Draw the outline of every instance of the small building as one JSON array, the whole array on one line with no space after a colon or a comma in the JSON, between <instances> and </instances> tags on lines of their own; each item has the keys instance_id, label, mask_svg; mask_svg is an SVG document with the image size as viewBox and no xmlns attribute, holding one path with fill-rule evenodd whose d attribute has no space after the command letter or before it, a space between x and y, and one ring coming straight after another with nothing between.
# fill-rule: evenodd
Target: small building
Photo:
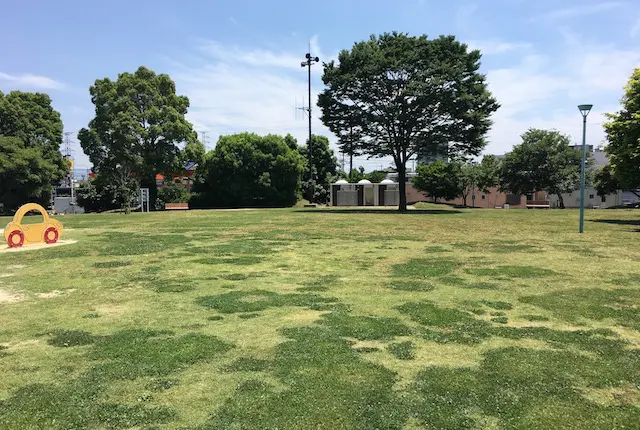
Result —
<instances>
[{"instance_id":1,"label":"small building","mask_svg":"<svg viewBox=\"0 0 640 430\"><path fill-rule=\"evenodd\" d=\"M398 184L388 178L377 184L373 184L368 180L364 179L356 183L350 183L344 180L340 180L331 185L330 200L330 206L397 206L399 201L399 191Z\"/></svg>"},{"instance_id":2,"label":"small building","mask_svg":"<svg viewBox=\"0 0 640 430\"><path fill-rule=\"evenodd\" d=\"M604 208L620 206L629 203L624 201L624 192L620 190L614 193L603 196L599 196L596 189L591 187L585 187L585 208ZM577 190L570 193L563 193L562 195L564 204L566 208L580 208L580 190ZM552 208L560 208L560 203L557 195L550 195L549 200Z\"/></svg>"}]
</instances>

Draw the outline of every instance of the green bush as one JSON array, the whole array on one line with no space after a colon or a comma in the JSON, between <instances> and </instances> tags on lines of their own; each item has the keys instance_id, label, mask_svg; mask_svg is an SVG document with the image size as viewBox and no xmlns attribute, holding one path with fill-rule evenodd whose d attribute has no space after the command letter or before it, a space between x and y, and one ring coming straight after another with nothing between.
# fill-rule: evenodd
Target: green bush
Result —
<instances>
[{"instance_id":1,"label":"green bush","mask_svg":"<svg viewBox=\"0 0 640 430\"><path fill-rule=\"evenodd\" d=\"M190 202L191 194L180 180L173 181L167 181L163 186L159 188L156 202L156 206L163 208L165 203L181 203Z\"/></svg>"},{"instance_id":2,"label":"green bush","mask_svg":"<svg viewBox=\"0 0 640 430\"><path fill-rule=\"evenodd\" d=\"M190 206L204 208L227 207L282 207L294 205L297 200L304 163L298 151L289 147L283 137L276 135L259 136L251 133L244 133L227 136L221 136L214 150L207 154L207 159L193 189L198 193L190 202Z\"/></svg>"}]
</instances>

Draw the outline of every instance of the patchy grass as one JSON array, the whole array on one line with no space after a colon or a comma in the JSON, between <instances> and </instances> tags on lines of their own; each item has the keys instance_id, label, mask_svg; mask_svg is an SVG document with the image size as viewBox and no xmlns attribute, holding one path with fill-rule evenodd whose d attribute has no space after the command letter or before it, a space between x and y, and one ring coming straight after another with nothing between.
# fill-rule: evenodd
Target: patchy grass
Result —
<instances>
[{"instance_id":1,"label":"patchy grass","mask_svg":"<svg viewBox=\"0 0 640 430\"><path fill-rule=\"evenodd\" d=\"M426 339L442 343L454 343L473 344L478 343L487 338L491 335L490 331L491 327L487 322L477 319L471 314L462 310L440 307L433 303L429 302L415 302L411 303L405 303L397 308L400 312L407 315L414 321L426 327L422 332L422 336Z\"/></svg>"},{"instance_id":2,"label":"patchy grass","mask_svg":"<svg viewBox=\"0 0 640 430\"><path fill-rule=\"evenodd\" d=\"M97 262L92 265L97 268L103 269L104 268L115 268L128 266L132 264L130 261L114 260L115 261Z\"/></svg>"},{"instance_id":3,"label":"patchy grass","mask_svg":"<svg viewBox=\"0 0 640 430\"><path fill-rule=\"evenodd\" d=\"M331 327L333 331L342 336L354 338L361 340L383 340L392 339L396 336L404 336L410 334L410 329L397 318L389 318L365 316L356 316L344 313L331 313L323 317L320 323Z\"/></svg>"},{"instance_id":4,"label":"patchy grass","mask_svg":"<svg viewBox=\"0 0 640 430\"><path fill-rule=\"evenodd\" d=\"M79 330L57 330L52 333L54 335L47 342L49 345L57 347L72 347L93 344L96 339L91 333Z\"/></svg>"},{"instance_id":5,"label":"patchy grass","mask_svg":"<svg viewBox=\"0 0 640 430\"><path fill-rule=\"evenodd\" d=\"M263 372L269 370L271 367L271 362L267 360L253 358L251 357L240 357L233 362L229 365L224 368L224 372Z\"/></svg>"},{"instance_id":6,"label":"patchy grass","mask_svg":"<svg viewBox=\"0 0 640 430\"><path fill-rule=\"evenodd\" d=\"M549 318L545 316L541 315L524 315L522 316L525 320L533 322L544 322L549 321Z\"/></svg>"},{"instance_id":7,"label":"patchy grass","mask_svg":"<svg viewBox=\"0 0 640 430\"><path fill-rule=\"evenodd\" d=\"M537 296L527 296L520 298L521 302L535 305L552 312L559 318L572 322L577 322L583 319L600 320L610 319L622 326L630 327L636 330L640 330L640 311L638 307L640 302L640 289L630 289L609 290L601 289L574 289L555 292Z\"/></svg>"},{"instance_id":8,"label":"patchy grass","mask_svg":"<svg viewBox=\"0 0 640 430\"><path fill-rule=\"evenodd\" d=\"M415 357L415 344L410 341L401 342L389 344L388 349L390 353L398 359L403 360L413 360Z\"/></svg>"},{"instance_id":9,"label":"patchy grass","mask_svg":"<svg viewBox=\"0 0 640 430\"><path fill-rule=\"evenodd\" d=\"M263 257L256 256L246 255L248 256L228 257L210 257L197 259L193 261L200 264L217 265L222 265L224 264L246 266L244 265L255 265L261 263L266 259Z\"/></svg>"},{"instance_id":10,"label":"patchy grass","mask_svg":"<svg viewBox=\"0 0 640 430\"><path fill-rule=\"evenodd\" d=\"M327 303L335 302L335 299L309 294L279 294L272 291L264 290L254 290L250 291L233 291L215 296L204 296L197 299L196 303L202 306L216 310L222 313L241 313L261 311L270 308L288 306L298 306L307 307Z\"/></svg>"},{"instance_id":11,"label":"patchy grass","mask_svg":"<svg viewBox=\"0 0 640 430\"><path fill-rule=\"evenodd\" d=\"M420 291L424 292L433 290L434 286L428 282L420 281L407 281L397 280L388 283L387 285L392 289L403 291Z\"/></svg>"},{"instance_id":12,"label":"patchy grass","mask_svg":"<svg viewBox=\"0 0 640 430\"><path fill-rule=\"evenodd\" d=\"M639 218L635 211L588 211L585 235L575 233L576 211L450 210L446 207L419 204L420 209L400 215L391 211L315 209L311 210L196 211L122 215L81 215L64 217L65 238L78 241L66 247L0 255L0 288L5 295L22 297L21 301L0 303L0 429L131 429L324 428L383 429L426 428L583 429L636 428L640 418L640 323L638 313L640 274L640 236L628 228ZM65 294L43 299L64 287Z\"/></svg>"},{"instance_id":13,"label":"patchy grass","mask_svg":"<svg viewBox=\"0 0 640 430\"><path fill-rule=\"evenodd\" d=\"M476 276L489 277L501 279L526 278L535 278L549 276L554 274L553 270L531 266L500 266L493 268L482 268L466 269L466 273Z\"/></svg>"},{"instance_id":14,"label":"patchy grass","mask_svg":"<svg viewBox=\"0 0 640 430\"><path fill-rule=\"evenodd\" d=\"M488 282L471 282L460 285L459 286L463 288L473 289L484 290L496 290L500 288L499 284Z\"/></svg>"},{"instance_id":15,"label":"patchy grass","mask_svg":"<svg viewBox=\"0 0 640 430\"><path fill-rule=\"evenodd\" d=\"M500 310L509 310L513 309L513 308L512 304L507 302L501 301L492 301L484 300L480 302L480 303L493 309Z\"/></svg>"},{"instance_id":16,"label":"patchy grass","mask_svg":"<svg viewBox=\"0 0 640 430\"><path fill-rule=\"evenodd\" d=\"M415 278L429 278L439 276L447 275L454 271L456 267L456 263L453 259L445 258L435 258L431 259L418 258L414 259L410 259L408 262L394 265L392 269L392 276L396 277Z\"/></svg>"}]
</instances>

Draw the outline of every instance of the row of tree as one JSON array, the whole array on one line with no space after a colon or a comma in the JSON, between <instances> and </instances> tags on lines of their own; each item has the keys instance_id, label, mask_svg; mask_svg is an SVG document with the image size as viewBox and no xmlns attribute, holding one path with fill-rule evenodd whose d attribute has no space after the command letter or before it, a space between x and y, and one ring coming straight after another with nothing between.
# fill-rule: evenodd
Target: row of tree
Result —
<instances>
[{"instance_id":1,"label":"row of tree","mask_svg":"<svg viewBox=\"0 0 640 430\"><path fill-rule=\"evenodd\" d=\"M434 154L445 148L449 161L463 162L479 155L486 144L485 136L491 125L490 115L500 107L488 90L485 75L479 72L481 54L449 35L433 39L393 32L372 37L340 52L337 62L325 63L322 79L326 87L317 98L324 124L338 137L341 150L351 156L386 157L393 159L400 185L400 210L406 210L406 162L419 154ZM181 172L185 161L195 161L204 167L196 185L198 204L211 205L218 201L225 205L266 204L270 205L293 201L292 190L266 190L295 182L290 178L273 177L280 166L295 177L300 172L300 189L308 188L311 175L318 182L312 194L315 201L326 201L327 185L335 171L335 158L331 152L320 150L312 140L314 160L305 163L308 152L290 137L240 135L221 138L220 148L208 154L185 116L189 106L189 98L176 94L175 84L169 76L141 67L134 73L121 73L115 82L108 78L97 80L90 90L96 116L77 135L98 176L94 189L88 189L86 194L104 202L129 202L138 186L149 187L152 203L157 199L156 175ZM61 178L67 167L59 152L62 136L62 124L47 95L13 92L6 96L0 94L0 178L2 182L0 197L7 209L26 199L46 199L47 188ZM554 152L556 147L570 145L563 135L536 130L525 133L522 149L516 148L503 163L500 185L514 193L528 193L542 189L558 194L575 186L575 159L566 151ZM640 184L640 126L639 113L640 72L636 70L623 97L623 108L606 126L611 164L599 177L608 187L637 188ZM238 174L236 169L249 169L249 159L259 167L254 176ZM249 192L248 184L255 188L255 196L231 197L231 190ZM525 151L527 140L545 147L534 153ZM351 160L349 172L357 174ZM229 177L239 185L228 186Z\"/></svg>"},{"instance_id":2,"label":"row of tree","mask_svg":"<svg viewBox=\"0 0 640 430\"><path fill-rule=\"evenodd\" d=\"M406 162L416 154L426 149L448 144L450 156L461 158L478 155L485 145L484 136L491 124L489 117L499 106L488 91L484 75L479 72L481 52L471 49L451 36L444 36L431 40L425 36L413 37L400 33L387 33L356 44L351 49L340 52L339 63L324 64L323 80L327 88L320 94L318 103L322 111L322 121L339 137L341 147L351 154L359 153L373 157L391 157L394 161L401 187L400 210L406 210ZM174 82L166 75L141 67L134 73L121 73L115 81L108 78L97 80L90 90L96 116L78 134L81 145L102 181L102 193L110 187L115 197L128 202L137 184L150 189L152 204L157 199L156 174L179 170L189 147L199 146L197 135L185 117L189 104L187 97L176 95ZM291 193L265 192L266 187L279 181L269 171L271 164L265 160L266 174L254 183L258 189L256 199L263 201L267 195L278 201L292 201ZM211 189L199 191L203 202L213 202L210 196L217 192L224 201L230 202L229 192L221 190L223 173L208 172L201 185ZM222 167L229 175L232 164L226 164L231 150L227 139L204 164ZM260 144L280 148L282 141L273 137L260 138ZM57 152L61 139L60 132L46 140ZM294 155L284 153L279 155L290 163L292 171L297 172ZM257 137L245 136L237 139L258 144ZM322 171L311 171L318 182L322 183ZM312 194L322 199L325 192L321 187ZM202 153L202 147L193 151Z\"/></svg>"},{"instance_id":3,"label":"row of tree","mask_svg":"<svg viewBox=\"0 0 640 430\"><path fill-rule=\"evenodd\" d=\"M513 150L501 160L491 156L485 156L480 164L455 162L448 163L437 161L418 167L416 177L412 180L415 188L426 193L435 201L439 198L450 200L462 197L466 206L469 194L476 190L487 194L491 188L496 187L505 192L517 195L532 194L537 191L544 190L559 197L560 207L564 207L562 193L571 192L579 187L580 177L581 153L570 147L570 138L554 130L531 129L523 134L521 144L515 146Z\"/></svg>"},{"instance_id":4,"label":"row of tree","mask_svg":"<svg viewBox=\"0 0 640 430\"><path fill-rule=\"evenodd\" d=\"M159 188L156 203L158 210L167 202L189 202L191 208L270 207L293 206L308 189L310 182L302 180L309 177L308 144L300 147L291 135L284 136L274 135L261 136L251 133L241 133L220 137L214 150L203 155L195 176L191 192L186 189L179 174L174 182L171 174L165 177L163 186ZM139 185L133 176L128 176L128 182L120 182L117 176L99 174L94 181L82 185L78 193L78 203L90 211L108 210L127 205ZM313 135L312 140L314 147L312 163L315 173L315 200L324 203L328 198L329 183L337 178L337 162L326 137Z\"/></svg>"}]
</instances>

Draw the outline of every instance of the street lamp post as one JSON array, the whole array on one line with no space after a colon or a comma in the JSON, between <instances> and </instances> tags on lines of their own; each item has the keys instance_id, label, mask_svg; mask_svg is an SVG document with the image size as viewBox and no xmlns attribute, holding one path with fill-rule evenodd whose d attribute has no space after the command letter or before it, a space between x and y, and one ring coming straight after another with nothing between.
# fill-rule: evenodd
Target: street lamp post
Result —
<instances>
[{"instance_id":1,"label":"street lamp post","mask_svg":"<svg viewBox=\"0 0 640 430\"><path fill-rule=\"evenodd\" d=\"M311 66L319 61L319 57L312 57L310 53L305 54L306 61L301 62L301 67L308 67L308 105L307 109L308 117L308 129L309 133L308 148L307 147L308 152L309 164L310 180L309 203L312 203L315 190L315 186L312 156L312 117L311 94Z\"/></svg>"},{"instance_id":2,"label":"street lamp post","mask_svg":"<svg viewBox=\"0 0 640 430\"><path fill-rule=\"evenodd\" d=\"M584 233L584 207L585 185L586 152L586 128L587 116L594 105L588 104L578 105L578 107L583 117L583 127L582 150L581 175L580 209L579 233Z\"/></svg>"}]
</instances>

